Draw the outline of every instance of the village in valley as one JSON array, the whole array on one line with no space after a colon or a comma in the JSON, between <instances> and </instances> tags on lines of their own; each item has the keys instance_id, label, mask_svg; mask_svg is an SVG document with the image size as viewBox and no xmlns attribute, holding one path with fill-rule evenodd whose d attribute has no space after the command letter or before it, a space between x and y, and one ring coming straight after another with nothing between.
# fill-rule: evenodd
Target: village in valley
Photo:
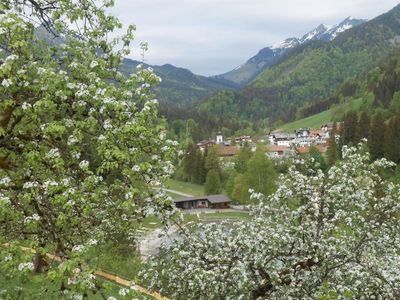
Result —
<instances>
[{"instance_id":1,"label":"village in valley","mask_svg":"<svg viewBox=\"0 0 400 300\"><path fill-rule=\"evenodd\" d=\"M253 1L1 0L0 13L0 299L147 300L297 299L312 300L363 299L400 300L400 4L394 0L276 1Z\"/></svg>"},{"instance_id":2,"label":"village in valley","mask_svg":"<svg viewBox=\"0 0 400 300\"><path fill-rule=\"evenodd\" d=\"M243 145L247 143L251 148L253 152L256 151L258 145L264 146L267 155L271 158L289 158L294 157L299 154L306 154L310 152L310 147L314 146L322 154L326 153L329 143L330 134L333 128L333 123L326 123L318 129L300 128L292 132L287 132L279 130L275 130L268 133L265 137L258 140L253 140L251 136L242 136L225 139L220 131L219 131L214 140L204 140L196 144L198 148L202 151L209 147L217 146L218 154L221 158L227 158L235 156ZM337 123L336 133L340 130L341 123Z\"/></svg>"},{"instance_id":3,"label":"village in valley","mask_svg":"<svg viewBox=\"0 0 400 300\"><path fill-rule=\"evenodd\" d=\"M203 140L196 144L196 148L205 156L210 149L214 149L222 169L228 174L224 177L229 177L229 173L234 172L239 154L245 147L254 154L258 150L263 152L267 158L273 161L289 161L294 158L308 154L312 148L323 156L325 156L328 149L332 132L340 132L341 123L329 123L322 125L319 129L301 128L297 129L292 132L287 132L280 130L274 130L267 133L264 137L256 139L248 135L230 137L225 139L221 132L218 132L215 139ZM232 208L240 210L246 209L246 206L236 205L232 205L232 202L239 204L238 201L232 200L225 194L183 197L175 197L174 202L177 207L184 210L191 209L202 211L205 209L228 209ZM336 124L336 129L333 131L334 124Z\"/></svg>"}]
</instances>

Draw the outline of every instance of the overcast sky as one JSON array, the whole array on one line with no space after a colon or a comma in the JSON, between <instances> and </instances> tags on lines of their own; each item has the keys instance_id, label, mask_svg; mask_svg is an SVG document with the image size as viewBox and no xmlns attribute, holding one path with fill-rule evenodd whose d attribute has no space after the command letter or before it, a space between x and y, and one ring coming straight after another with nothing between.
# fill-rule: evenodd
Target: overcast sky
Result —
<instances>
[{"instance_id":1,"label":"overcast sky","mask_svg":"<svg viewBox=\"0 0 400 300\"><path fill-rule=\"evenodd\" d=\"M137 27L136 42L147 41L150 46L145 58L146 63L160 65L168 63L189 69L195 73L203 75L213 75L226 72L238 66L254 55L262 48L293 36L297 37L301 36L322 23L327 24L335 24L350 16L357 18L371 19L389 10L399 3L394 0L116 0L115 7L112 12L119 17L124 24L134 23ZM135 43L132 51L131 58L140 59L137 43Z\"/></svg>"}]
</instances>

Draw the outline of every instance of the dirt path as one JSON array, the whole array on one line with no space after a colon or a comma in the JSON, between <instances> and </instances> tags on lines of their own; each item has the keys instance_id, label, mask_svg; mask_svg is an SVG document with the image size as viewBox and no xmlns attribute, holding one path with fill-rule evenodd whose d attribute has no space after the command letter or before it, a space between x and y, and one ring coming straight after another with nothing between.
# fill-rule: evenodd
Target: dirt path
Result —
<instances>
[{"instance_id":1,"label":"dirt path","mask_svg":"<svg viewBox=\"0 0 400 300\"><path fill-rule=\"evenodd\" d=\"M164 189L165 191L175 194L185 197L194 197L194 195L183 193L175 190L169 189Z\"/></svg>"}]
</instances>

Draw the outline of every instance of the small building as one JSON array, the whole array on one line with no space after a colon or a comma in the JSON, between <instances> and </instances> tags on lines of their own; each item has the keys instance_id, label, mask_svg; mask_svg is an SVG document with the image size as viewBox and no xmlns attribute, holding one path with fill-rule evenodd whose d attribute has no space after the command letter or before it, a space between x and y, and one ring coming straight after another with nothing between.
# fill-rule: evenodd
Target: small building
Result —
<instances>
[{"instance_id":1,"label":"small building","mask_svg":"<svg viewBox=\"0 0 400 300\"><path fill-rule=\"evenodd\" d=\"M235 146L222 146L217 148L217 152L220 157L231 157L235 155L239 152L239 149Z\"/></svg>"},{"instance_id":2,"label":"small building","mask_svg":"<svg viewBox=\"0 0 400 300\"><path fill-rule=\"evenodd\" d=\"M291 148L287 146L269 145L268 144L267 151L267 155L271 158L287 158L292 157L294 156L294 152Z\"/></svg>"},{"instance_id":3,"label":"small building","mask_svg":"<svg viewBox=\"0 0 400 300\"><path fill-rule=\"evenodd\" d=\"M229 204L231 201L227 196L220 194L222 195L214 195L194 197L189 197L176 200L174 200L176 207L182 209L198 209L202 208L219 209L230 208Z\"/></svg>"},{"instance_id":4,"label":"small building","mask_svg":"<svg viewBox=\"0 0 400 300\"><path fill-rule=\"evenodd\" d=\"M243 145L245 143L251 143L253 142L251 136L250 136L242 135L244 136L235 137L235 142L238 144Z\"/></svg>"},{"instance_id":5,"label":"small building","mask_svg":"<svg viewBox=\"0 0 400 300\"><path fill-rule=\"evenodd\" d=\"M310 146L306 146L304 147L298 147L296 148L296 152L299 154L308 154L310 151L311 147ZM328 148L326 144L320 144L316 145L312 145L322 154L326 153Z\"/></svg>"},{"instance_id":6,"label":"small building","mask_svg":"<svg viewBox=\"0 0 400 300\"><path fill-rule=\"evenodd\" d=\"M268 155L272 158L282 157L284 156L284 152L290 148L286 146L270 145L267 149Z\"/></svg>"},{"instance_id":7,"label":"small building","mask_svg":"<svg viewBox=\"0 0 400 300\"><path fill-rule=\"evenodd\" d=\"M215 142L210 140L204 140L202 141L198 143L197 142L197 147L202 151L204 152L207 148L212 147L215 145Z\"/></svg>"},{"instance_id":8,"label":"small building","mask_svg":"<svg viewBox=\"0 0 400 300\"><path fill-rule=\"evenodd\" d=\"M281 146L285 146L289 147L294 141L296 137L296 134L287 133L285 132L280 132L277 131L270 133L269 138L270 144L275 145Z\"/></svg>"},{"instance_id":9,"label":"small building","mask_svg":"<svg viewBox=\"0 0 400 300\"><path fill-rule=\"evenodd\" d=\"M310 133L310 130L307 128L302 128L300 129L299 129L295 131L296 135L296 137L300 138L304 138L309 137Z\"/></svg>"}]
</instances>

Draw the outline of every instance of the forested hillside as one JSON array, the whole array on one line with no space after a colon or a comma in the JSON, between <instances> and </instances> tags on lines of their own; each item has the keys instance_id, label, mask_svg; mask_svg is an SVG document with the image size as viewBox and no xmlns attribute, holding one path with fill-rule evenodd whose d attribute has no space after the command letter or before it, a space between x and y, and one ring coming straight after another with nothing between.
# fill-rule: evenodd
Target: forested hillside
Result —
<instances>
[{"instance_id":1,"label":"forested hillside","mask_svg":"<svg viewBox=\"0 0 400 300\"><path fill-rule=\"evenodd\" d=\"M284 41L262 49L254 56L243 64L233 70L223 74L214 77L228 80L234 82L243 86L247 84L260 74L261 72L277 63L293 49L301 45L307 44L313 41L330 41L336 38L338 34L363 23L367 21L365 20L352 18L351 16L336 25L329 25L321 24L317 27L307 33L300 38L292 37L288 38Z\"/></svg>"},{"instance_id":2,"label":"forested hillside","mask_svg":"<svg viewBox=\"0 0 400 300\"><path fill-rule=\"evenodd\" d=\"M400 22L400 5L388 12L370 21L340 34L331 42L316 41L296 48L278 64L264 71L249 85L237 93L217 93L199 104L199 109L216 115L228 112L230 117L250 120L254 122L271 123L281 120L285 122L310 115L309 108L312 107L312 114L328 109L331 104L337 103L341 100L334 97L339 86L348 81L356 79L377 66L380 61L386 57L399 46Z\"/></svg>"},{"instance_id":3,"label":"forested hillside","mask_svg":"<svg viewBox=\"0 0 400 300\"><path fill-rule=\"evenodd\" d=\"M127 75L134 74L137 70L137 66L141 64L147 68L153 69L154 73L162 79L161 83L153 90L163 106L180 106L178 107L190 106L193 102L198 101L210 95L214 92L225 89L238 89L239 86L233 82L220 78L208 77L194 74L190 70L174 66L170 64L160 65L151 65L127 58L124 58L122 63L119 67L120 71ZM41 40L45 41L51 45L59 45L67 43L67 39L60 36L54 36L47 31L43 26L38 26L35 30L35 35Z\"/></svg>"},{"instance_id":4,"label":"forested hillside","mask_svg":"<svg viewBox=\"0 0 400 300\"><path fill-rule=\"evenodd\" d=\"M162 104L177 106L189 106L194 102L202 99L217 91L224 89L234 89L238 87L235 83L230 82L226 80L202 76L194 74L187 69L177 67L167 64L160 66L152 66L144 64L145 66L150 67L155 71L153 72L162 78L162 80L155 90L155 92ZM126 74L131 74L136 72L136 68L141 62L129 59L124 59L124 60L120 70Z\"/></svg>"}]
</instances>

